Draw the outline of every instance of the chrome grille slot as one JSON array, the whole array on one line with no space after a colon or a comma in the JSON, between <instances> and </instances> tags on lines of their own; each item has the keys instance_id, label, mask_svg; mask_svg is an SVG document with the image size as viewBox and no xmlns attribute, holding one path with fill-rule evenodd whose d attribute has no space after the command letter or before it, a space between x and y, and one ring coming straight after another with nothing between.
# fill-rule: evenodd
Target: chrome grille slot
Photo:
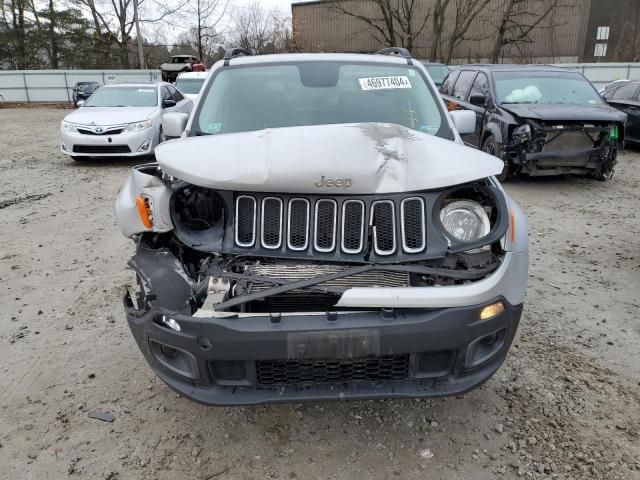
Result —
<instances>
[{"instance_id":1,"label":"chrome grille slot","mask_svg":"<svg viewBox=\"0 0 640 480\"><path fill-rule=\"evenodd\" d=\"M288 249L298 251L306 250L308 246L309 224L309 204L308 200L301 198L294 198L289 201L288 209L287 226L288 235L287 242Z\"/></svg>"},{"instance_id":2,"label":"chrome grille slot","mask_svg":"<svg viewBox=\"0 0 640 480\"><path fill-rule=\"evenodd\" d=\"M261 243L264 248L272 249L276 249L280 247L282 242L282 212L283 208L282 199L275 197L265 197L262 201L261 228Z\"/></svg>"},{"instance_id":3,"label":"chrome grille slot","mask_svg":"<svg viewBox=\"0 0 640 480\"><path fill-rule=\"evenodd\" d=\"M395 220L395 208L394 204L390 199L373 202L372 206L370 224L373 228L373 239L375 252L379 255L390 255L394 253L396 249Z\"/></svg>"},{"instance_id":4,"label":"chrome grille slot","mask_svg":"<svg viewBox=\"0 0 640 480\"><path fill-rule=\"evenodd\" d=\"M422 251L425 247L425 223L424 202L422 198L416 197L401 200L401 220L402 242L403 249L408 253L416 253Z\"/></svg>"},{"instance_id":5,"label":"chrome grille slot","mask_svg":"<svg viewBox=\"0 0 640 480\"><path fill-rule=\"evenodd\" d=\"M336 240L337 206L335 200L325 199L321 199L316 202L315 211L314 244L314 248L320 252L329 252L334 251Z\"/></svg>"},{"instance_id":6,"label":"chrome grille slot","mask_svg":"<svg viewBox=\"0 0 640 480\"><path fill-rule=\"evenodd\" d=\"M236 201L235 222L235 241L237 245L244 247L249 247L253 246L255 242L256 220L256 199L250 196L243 195L238 197Z\"/></svg>"},{"instance_id":7,"label":"chrome grille slot","mask_svg":"<svg viewBox=\"0 0 640 480\"><path fill-rule=\"evenodd\" d=\"M363 202L359 200L346 200L343 204L341 231L341 247L344 252L353 254L358 253L363 250L364 223L365 207Z\"/></svg>"}]
</instances>

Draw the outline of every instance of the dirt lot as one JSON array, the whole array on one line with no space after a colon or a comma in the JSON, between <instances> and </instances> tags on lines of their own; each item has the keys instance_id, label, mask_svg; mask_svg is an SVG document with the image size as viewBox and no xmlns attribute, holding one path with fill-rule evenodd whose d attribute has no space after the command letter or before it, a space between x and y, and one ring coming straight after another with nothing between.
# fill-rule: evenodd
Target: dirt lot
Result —
<instances>
[{"instance_id":1,"label":"dirt lot","mask_svg":"<svg viewBox=\"0 0 640 480\"><path fill-rule=\"evenodd\" d=\"M606 184L575 178L513 181L506 187L528 214L532 250L528 296L518 338L503 368L483 388L459 398L429 400L353 402L238 408L208 408L179 397L154 377L136 346L125 322L120 297L123 286L133 279L125 267L134 245L121 235L114 221L113 202L133 163L129 161L96 161L78 164L57 152L57 133L64 110L0 110L0 167L3 189L0 195L0 398L0 478L21 479L96 478L101 479L286 479L417 478L476 479L499 478L640 478L640 153L629 151L622 157L615 178ZM115 420L107 422L88 417L94 411L111 413Z\"/></svg>"}]
</instances>

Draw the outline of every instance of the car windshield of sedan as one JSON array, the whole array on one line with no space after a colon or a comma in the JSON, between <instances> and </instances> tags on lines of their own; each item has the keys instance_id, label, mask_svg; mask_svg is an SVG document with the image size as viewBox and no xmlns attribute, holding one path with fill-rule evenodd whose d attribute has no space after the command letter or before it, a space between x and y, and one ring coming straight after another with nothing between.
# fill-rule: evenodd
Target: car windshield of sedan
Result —
<instances>
[{"instance_id":1,"label":"car windshield of sedan","mask_svg":"<svg viewBox=\"0 0 640 480\"><path fill-rule=\"evenodd\" d=\"M184 94L198 94L204 82L205 78L197 79L184 79L178 78L178 79L175 85L178 90Z\"/></svg>"},{"instance_id":2,"label":"car windshield of sedan","mask_svg":"<svg viewBox=\"0 0 640 480\"><path fill-rule=\"evenodd\" d=\"M82 107L152 107L157 106L157 88L154 86L125 86L121 87L111 87L101 88L96 91Z\"/></svg>"},{"instance_id":3,"label":"car windshield of sedan","mask_svg":"<svg viewBox=\"0 0 640 480\"><path fill-rule=\"evenodd\" d=\"M498 71L493 74L498 102L502 104L561 104L584 105L602 105L603 101L592 85L583 77L577 73L569 72L538 72L525 70L520 72Z\"/></svg>"},{"instance_id":4,"label":"car windshield of sedan","mask_svg":"<svg viewBox=\"0 0 640 480\"><path fill-rule=\"evenodd\" d=\"M326 62L301 62L274 65L240 66L220 70L202 93L204 98L194 119L192 134L218 134L253 131L269 128L367 122L393 123L415 130L451 139L453 135L436 96L420 71L412 66L368 63Z\"/></svg>"}]
</instances>

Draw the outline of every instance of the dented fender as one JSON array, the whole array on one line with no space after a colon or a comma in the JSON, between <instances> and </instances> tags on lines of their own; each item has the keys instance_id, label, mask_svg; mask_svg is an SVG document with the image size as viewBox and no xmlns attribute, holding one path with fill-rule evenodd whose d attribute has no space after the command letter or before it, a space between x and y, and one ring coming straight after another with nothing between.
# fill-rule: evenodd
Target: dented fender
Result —
<instances>
[{"instance_id":1,"label":"dented fender","mask_svg":"<svg viewBox=\"0 0 640 480\"><path fill-rule=\"evenodd\" d=\"M169 203L171 196L171 191L158 176L154 175L158 168L156 164L147 164L134 167L130 176L117 197L115 205L115 211L117 222L126 238L145 232L166 232L174 229L170 215ZM153 218L153 224L151 228L145 226L139 216L136 204L136 198L140 195L147 196L150 202Z\"/></svg>"}]
</instances>

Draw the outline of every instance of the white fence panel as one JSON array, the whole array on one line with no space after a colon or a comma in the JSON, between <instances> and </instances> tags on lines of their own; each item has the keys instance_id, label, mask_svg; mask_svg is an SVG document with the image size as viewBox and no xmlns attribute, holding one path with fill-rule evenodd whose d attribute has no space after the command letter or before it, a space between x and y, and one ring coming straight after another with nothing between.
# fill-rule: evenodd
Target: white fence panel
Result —
<instances>
[{"instance_id":1,"label":"white fence panel","mask_svg":"<svg viewBox=\"0 0 640 480\"><path fill-rule=\"evenodd\" d=\"M0 101L11 102L47 102L64 103L72 101L72 91L75 84L81 81L96 81L104 84L126 82L155 82L160 80L160 70L28 70L26 71L0 71Z\"/></svg>"}]
</instances>

